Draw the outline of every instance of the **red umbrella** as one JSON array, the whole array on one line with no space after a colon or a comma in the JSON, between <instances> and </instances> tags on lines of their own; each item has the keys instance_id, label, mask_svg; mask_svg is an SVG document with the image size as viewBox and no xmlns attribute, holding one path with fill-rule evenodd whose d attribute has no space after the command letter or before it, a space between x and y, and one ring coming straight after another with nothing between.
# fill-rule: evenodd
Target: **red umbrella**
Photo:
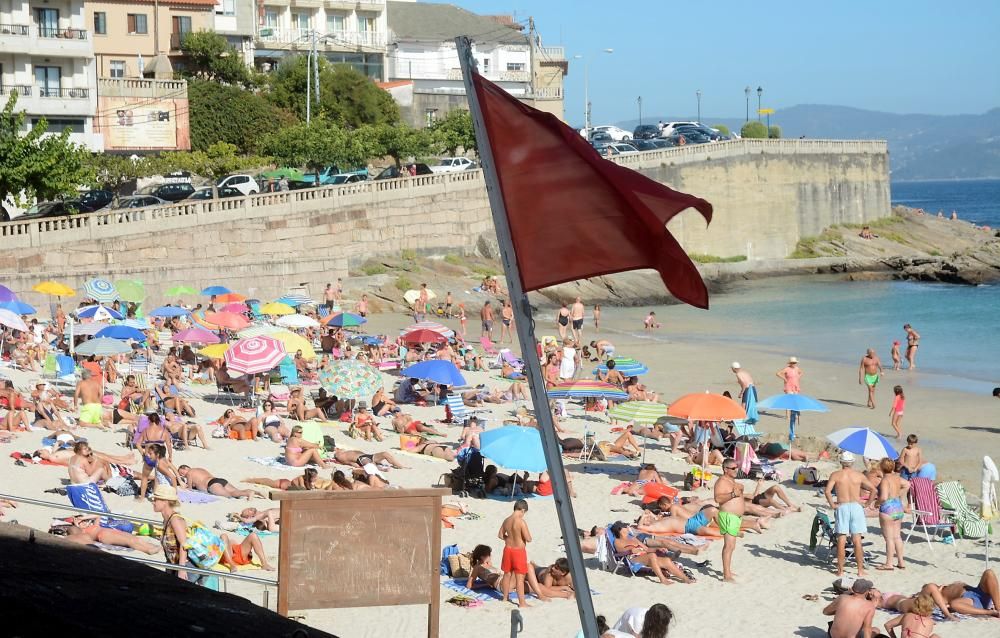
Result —
<instances>
[{"instance_id":1,"label":"red umbrella","mask_svg":"<svg viewBox=\"0 0 1000 638\"><path fill-rule=\"evenodd\" d=\"M243 374L255 374L269 371L279 365L286 355L284 345L276 339L264 335L238 340L225 352L224 356L228 369Z\"/></svg>"},{"instance_id":2,"label":"red umbrella","mask_svg":"<svg viewBox=\"0 0 1000 638\"><path fill-rule=\"evenodd\" d=\"M240 302L244 301L248 298L242 294L230 292L228 293L220 294L215 297L215 303L225 304L232 302Z\"/></svg>"},{"instance_id":3,"label":"red umbrella","mask_svg":"<svg viewBox=\"0 0 1000 638\"><path fill-rule=\"evenodd\" d=\"M693 421L728 421L746 418L746 413L743 407L731 399L722 395L707 393L688 394L671 403L667 411L668 415L687 419Z\"/></svg>"},{"instance_id":4,"label":"red umbrella","mask_svg":"<svg viewBox=\"0 0 1000 638\"><path fill-rule=\"evenodd\" d=\"M240 330L248 326L251 322L243 316L228 312L218 312L214 313L207 313L204 320L213 325L228 328L234 330Z\"/></svg>"},{"instance_id":5,"label":"red umbrella","mask_svg":"<svg viewBox=\"0 0 1000 638\"><path fill-rule=\"evenodd\" d=\"M239 313L244 313L249 310L248 306L242 302L230 302L221 307L220 312Z\"/></svg>"},{"instance_id":6,"label":"red umbrella","mask_svg":"<svg viewBox=\"0 0 1000 638\"><path fill-rule=\"evenodd\" d=\"M212 332L204 328L198 327L194 327L174 333L172 340L176 343L216 344L220 342L220 338Z\"/></svg>"},{"instance_id":7,"label":"red umbrella","mask_svg":"<svg viewBox=\"0 0 1000 638\"><path fill-rule=\"evenodd\" d=\"M403 337L405 343L413 344L434 343L439 344L447 342L447 338L439 332L428 329L418 329L406 333Z\"/></svg>"}]
</instances>

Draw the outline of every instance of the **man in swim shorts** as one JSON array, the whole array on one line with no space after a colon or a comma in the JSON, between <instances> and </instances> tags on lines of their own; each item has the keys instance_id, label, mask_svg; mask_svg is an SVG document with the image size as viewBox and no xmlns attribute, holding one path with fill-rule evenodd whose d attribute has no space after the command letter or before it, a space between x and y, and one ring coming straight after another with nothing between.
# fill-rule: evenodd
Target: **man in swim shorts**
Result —
<instances>
[{"instance_id":1,"label":"man in swim shorts","mask_svg":"<svg viewBox=\"0 0 1000 638\"><path fill-rule=\"evenodd\" d=\"M841 469L832 473L825 488L825 497L830 507L835 510L835 532L837 536L837 575L842 577L844 568L847 535L852 538L859 577L864 575L864 555L861 535L868 529L860 496L861 488L874 494L875 488L865 475L852 468L855 460L853 453L843 452L841 456ZM836 490L837 504L833 502L832 497Z\"/></svg>"},{"instance_id":2,"label":"man in swim shorts","mask_svg":"<svg viewBox=\"0 0 1000 638\"><path fill-rule=\"evenodd\" d=\"M528 510L528 506L525 500L520 499L515 502L513 513L505 519L499 531L498 536L505 544L502 560L501 569L504 573L502 580L502 590L503 600L507 602L511 589L516 589L518 597L517 603L519 607L527 607L526 599L525 582L528 571L528 562L526 550L526 544L532 541L524 516Z\"/></svg>"},{"instance_id":3,"label":"man in swim shorts","mask_svg":"<svg viewBox=\"0 0 1000 638\"><path fill-rule=\"evenodd\" d=\"M882 365L874 350L869 348L864 356L861 360L859 368L859 384L866 384L868 393L867 406L871 409L875 409L875 389L882 373Z\"/></svg>"},{"instance_id":4,"label":"man in swim shorts","mask_svg":"<svg viewBox=\"0 0 1000 638\"><path fill-rule=\"evenodd\" d=\"M81 381L77 384L73 399L74 408L79 407L79 425L94 427L108 427L108 420L105 416L101 401L102 395L100 380L92 377L91 371L85 368L81 371Z\"/></svg>"},{"instance_id":5,"label":"man in swim shorts","mask_svg":"<svg viewBox=\"0 0 1000 638\"><path fill-rule=\"evenodd\" d=\"M229 483L227 479L215 477L204 468L193 468L186 465L180 465L177 469L179 476L188 488L217 496L232 498L250 498L257 494L251 490L240 490Z\"/></svg>"},{"instance_id":6,"label":"man in swim shorts","mask_svg":"<svg viewBox=\"0 0 1000 638\"><path fill-rule=\"evenodd\" d=\"M731 569L732 556L736 545L736 540L739 535L745 507L743 496L743 486L736 481L737 465L733 459L727 459L723 465L723 476L717 480L714 491L714 497L720 508L716 519L723 538L722 560L723 564L723 579L727 582L734 582L735 576Z\"/></svg>"}]
</instances>

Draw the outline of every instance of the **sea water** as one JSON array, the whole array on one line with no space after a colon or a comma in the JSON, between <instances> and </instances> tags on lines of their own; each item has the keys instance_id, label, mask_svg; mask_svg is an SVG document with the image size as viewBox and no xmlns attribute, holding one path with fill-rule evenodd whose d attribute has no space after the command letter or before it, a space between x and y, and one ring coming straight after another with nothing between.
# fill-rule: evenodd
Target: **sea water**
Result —
<instances>
[{"instance_id":1,"label":"sea water","mask_svg":"<svg viewBox=\"0 0 1000 638\"><path fill-rule=\"evenodd\" d=\"M948 217L952 211L957 212L959 218L980 225L987 225L993 228L1000 228L1000 180L984 180L892 182L891 187L891 200L894 205L901 205L922 209L933 215L940 211Z\"/></svg>"}]
</instances>

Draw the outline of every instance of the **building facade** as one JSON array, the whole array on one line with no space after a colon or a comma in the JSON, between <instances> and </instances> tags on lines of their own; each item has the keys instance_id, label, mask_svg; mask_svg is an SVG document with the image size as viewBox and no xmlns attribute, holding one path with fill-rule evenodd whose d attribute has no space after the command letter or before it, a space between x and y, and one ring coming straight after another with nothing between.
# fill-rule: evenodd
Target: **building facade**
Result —
<instances>
[{"instance_id":1,"label":"building facade","mask_svg":"<svg viewBox=\"0 0 1000 638\"><path fill-rule=\"evenodd\" d=\"M96 151L103 149L101 136L94 133L93 115L96 109L96 79L93 34L87 29L83 0L0 0L0 92L6 101L11 93L18 95L16 110L27 112L25 131L43 118L48 122L50 131L57 132L69 128L73 141Z\"/></svg>"},{"instance_id":2,"label":"building facade","mask_svg":"<svg viewBox=\"0 0 1000 638\"><path fill-rule=\"evenodd\" d=\"M254 57L256 66L265 71L272 69L286 57L310 50L315 37L317 52L333 64L347 64L376 81L385 80L385 62L387 35L387 9L385 0L258 0L258 10Z\"/></svg>"},{"instance_id":3,"label":"building facade","mask_svg":"<svg viewBox=\"0 0 1000 638\"><path fill-rule=\"evenodd\" d=\"M227 40L242 56L244 63L251 68L254 64L254 38L256 34L257 18L257 6L254 0L217 0L214 11L214 31L224 36Z\"/></svg>"}]
</instances>

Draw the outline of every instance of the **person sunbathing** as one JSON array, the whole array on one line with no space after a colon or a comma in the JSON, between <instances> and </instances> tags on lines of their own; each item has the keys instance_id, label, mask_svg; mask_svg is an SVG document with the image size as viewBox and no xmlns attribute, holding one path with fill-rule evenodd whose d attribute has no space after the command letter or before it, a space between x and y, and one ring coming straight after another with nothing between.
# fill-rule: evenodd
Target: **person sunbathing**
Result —
<instances>
[{"instance_id":1,"label":"person sunbathing","mask_svg":"<svg viewBox=\"0 0 1000 638\"><path fill-rule=\"evenodd\" d=\"M371 441L373 437L379 442L383 441L378 425L371 413L368 412L367 405L364 401L360 401L357 405L355 415L347 434L351 438L356 438L359 434L363 435L365 441Z\"/></svg>"},{"instance_id":2,"label":"person sunbathing","mask_svg":"<svg viewBox=\"0 0 1000 638\"><path fill-rule=\"evenodd\" d=\"M541 601L545 602L553 598L573 599L575 595L572 577L569 567L569 561L562 556L549 566L539 567L534 562L530 562L526 579L526 583L528 591L535 594Z\"/></svg>"},{"instance_id":3,"label":"person sunbathing","mask_svg":"<svg viewBox=\"0 0 1000 638\"><path fill-rule=\"evenodd\" d=\"M336 491L350 491L354 490L354 485L351 480L347 478L343 471L337 470L332 472L330 484L326 488L327 490Z\"/></svg>"},{"instance_id":4,"label":"person sunbathing","mask_svg":"<svg viewBox=\"0 0 1000 638\"><path fill-rule=\"evenodd\" d=\"M435 442L431 442L421 438L421 441L407 451L416 454L425 455L450 461L454 461L456 457L456 452L447 444Z\"/></svg>"},{"instance_id":5,"label":"person sunbathing","mask_svg":"<svg viewBox=\"0 0 1000 638\"><path fill-rule=\"evenodd\" d=\"M67 463L69 477L71 484L78 485L109 480L114 474L109 461L97 456L86 441L77 441L73 447L73 455Z\"/></svg>"},{"instance_id":6,"label":"person sunbathing","mask_svg":"<svg viewBox=\"0 0 1000 638\"><path fill-rule=\"evenodd\" d=\"M179 395L178 386L172 383L166 382L155 387L156 394L166 410L172 410L183 415L192 417L196 416L194 408L183 398Z\"/></svg>"},{"instance_id":7,"label":"person sunbathing","mask_svg":"<svg viewBox=\"0 0 1000 638\"><path fill-rule=\"evenodd\" d=\"M655 464L644 464L639 471L636 480L631 482L628 487L621 492L631 496L641 496L645 494L644 487L647 483L652 483L669 484L663 478L658 471Z\"/></svg>"},{"instance_id":8,"label":"person sunbathing","mask_svg":"<svg viewBox=\"0 0 1000 638\"><path fill-rule=\"evenodd\" d=\"M717 514L718 508L713 505L707 505L693 511L684 505L674 503L670 501L666 507L661 507L662 516L658 516L647 510L640 517L637 522L637 529L642 532L652 534L671 534L675 535L690 534L705 536L720 536L719 528L710 526Z\"/></svg>"},{"instance_id":9,"label":"person sunbathing","mask_svg":"<svg viewBox=\"0 0 1000 638\"><path fill-rule=\"evenodd\" d=\"M761 491L763 479L758 479L754 495L750 496L744 495L744 499L747 500L749 505L776 509L781 514L789 512L801 512L801 507L795 504L779 484L775 484ZM757 514L748 507L747 511L753 514Z\"/></svg>"},{"instance_id":10,"label":"person sunbathing","mask_svg":"<svg viewBox=\"0 0 1000 638\"><path fill-rule=\"evenodd\" d=\"M139 551L149 555L154 555L160 551L159 545L141 537L117 529L101 527L99 515L79 515L73 516L69 525L60 525L50 529L50 533L61 535L65 534L66 539L74 543L85 545L101 544L127 548Z\"/></svg>"},{"instance_id":11,"label":"person sunbathing","mask_svg":"<svg viewBox=\"0 0 1000 638\"><path fill-rule=\"evenodd\" d=\"M55 442L51 445L40 448L32 453L32 457L55 465L68 466L75 454L74 447L77 442L86 442L86 439L76 437L66 430L54 432ZM134 453L119 455L113 455L91 450L95 458L101 462L114 463L120 465L130 465L136 463L136 457Z\"/></svg>"},{"instance_id":12,"label":"person sunbathing","mask_svg":"<svg viewBox=\"0 0 1000 638\"><path fill-rule=\"evenodd\" d=\"M425 434L444 437L446 435L420 421L416 420L408 413L397 412L394 416L392 422L393 428L397 433L404 434Z\"/></svg>"},{"instance_id":13,"label":"person sunbathing","mask_svg":"<svg viewBox=\"0 0 1000 638\"><path fill-rule=\"evenodd\" d=\"M695 445L688 445L685 449L685 461L693 465L717 465L721 466L725 460L725 457L720 450L714 449L709 449L706 457L702 447Z\"/></svg>"},{"instance_id":14,"label":"person sunbathing","mask_svg":"<svg viewBox=\"0 0 1000 638\"><path fill-rule=\"evenodd\" d=\"M295 467L300 467L312 463L318 465L322 468L328 467L327 462L323 459L321 446L317 444L302 438L303 428L300 426L294 426L291 430L290 435L285 444L285 460L288 465Z\"/></svg>"},{"instance_id":15,"label":"person sunbathing","mask_svg":"<svg viewBox=\"0 0 1000 638\"><path fill-rule=\"evenodd\" d=\"M273 532L278 532L280 521L280 508L272 508L260 510L256 508L250 507L242 510L236 516L239 522L253 526L258 529Z\"/></svg>"},{"instance_id":16,"label":"person sunbathing","mask_svg":"<svg viewBox=\"0 0 1000 638\"><path fill-rule=\"evenodd\" d=\"M252 417L248 419L237 413L232 408L228 408L223 414L218 421L219 425L225 428L228 434L229 438L240 440L253 440L258 436L260 421L257 417Z\"/></svg>"},{"instance_id":17,"label":"person sunbathing","mask_svg":"<svg viewBox=\"0 0 1000 638\"><path fill-rule=\"evenodd\" d=\"M207 438L202 426L193 422L186 421L178 414L168 415L165 426L172 436L178 439L177 449L183 449L192 445L192 441L200 442L202 448L207 451L210 449L207 444Z\"/></svg>"},{"instance_id":18,"label":"person sunbathing","mask_svg":"<svg viewBox=\"0 0 1000 638\"><path fill-rule=\"evenodd\" d=\"M372 464L367 464L361 469L356 469L352 470L352 476L354 480L354 490L364 490L368 489L379 490L385 489L390 486L388 481L382 473Z\"/></svg>"},{"instance_id":19,"label":"person sunbathing","mask_svg":"<svg viewBox=\"0 0 1000 638\"><path fill-rule=\"evenodd\" d=\"M941 638L934 632L935 622L931 617L936 605L932 597L927 594L920 594L913 602L911 611L894 617L883 625L891 638L896 638L895 629L900 626L903 638Z\"/></svg>"},{"instance_id":20,"label":"person sunbathing","mask_svg":"<svg viewBox=\"0 0 1000 638\"><path fill-rule=\"evenodd\" d=\"M281 417L276 413L274 401L269 398L262 403L262 413L260 417L261 428L265 435L269 437L273 442L280 443L286 439L290 434L290 430L288 426L283 423Z\"/></svg>"},{"instance_id":21,"label":"person sunbathing","mask_svg":"<svg viewBox=\"0 0 1000 638\"><path fill-rule=\"evenodd\" d=\"M129 373L126 377L122 387L121 395L121 399L129 403L136 404L144 409L152 396L149 390L140 388L135 375Z\"/></svg>"},{"instance_id":22,"label":"person sunbathing","mask_svg":"<svg viewBox=\"0 0 1000 638\"><path fill-rule=\"evenodd\" d=\"M380 452L373 454L368 454L360 451L341 449L337 449L334 453L334 460L339 464L357 467L362 467L370 463L387 464L396 469L405 469L406 466L402 465L390 452Z\"/></svg>"},{"instance_id":23,"label":"person sunbathing","mask_svg":"<svg viewBox=\"0 0 1000 638\"><path fill-rule=\"evenodd\" d=\"M656 402L659 400L659 394L647 390L646 386L640 383L637 376L630 376L623 386L628 394L630 400L634 400Z\"/></svg>"},{"instance_id":24,"label":"person sunbathing","mask_svg":"<svg viewBox=\"0 0 1000 638\"><path fill-rule=\"evenodd\" d=\"M469 589L486 586L500 591L500 581L502 576L502 572L492 565L491 558L492 550L489 546L480 544L475 547L471 555L471 568L465 585Z\"/></svg>"},{"instance_id":25,"label":"person sunbathing","mask_svg":"<svg viewBox=\"0 0 1000 638\"><path fill-rule=\"evenodd\" d=\"M610 530L613 541L615 553L620 555L625 554L629 555L631 563L649 567L663 584L672 584L668 576L672 576L684 583L689 584L694 582L668 557L659 555L657 550L652 550L643 543L628 536L628 526L616 521L612 526Z\"/></svg>"},{"instance_id":26,"label":"person sunbathing","mask_svg":"<svg viewBox=\"0 0 1000 638\"><path fill-rule=\"evenodd\" d=\"M521 489L524 494L536 494L540 496L553 496L553 491L551 477L547 471L543 471L536 482L528 479L529 474L526 471L521 479ZM573 484L572 478L568 470L564 470L564 474L568 490L572 498L576 498L576 493Z\"/></svg>"},{"instance_id":27,"label":"person sunbathing","mask_svg":"<svg viewBox=\"0 0 1000 638\"><path fill-rule=\"evenodd\" d=\"M207 470L203 468L193 468L187 465L181 465L177 468L179 476L188 488L213 495L230 498L244 498L249 499L256 494L251 490L242 490L235 487L226 479L215 477Z\"/></svg>"},{"instance_id":28,"label":"person sunbathing","mask_svg":"<svg viewBox=\"0 0 1000 638\"><path fill-rule=\"evenodd\" d=\"M321 408L307 408L301 386L291 389L287 405L288 418L303 421L309 419L317 419L322 420L327 417Z\"/></svg>"},{"instance_id":29,"label":"person sunbathing","mask_svg":"<svg viewBox=\"0 0 1000 638\"><path fill-rule=\"evenodd\" d=\"M261 485L275 489L285 491L304 491L316 489L315 482L318 475L318 470L311 468L306 468L304 474L293 479L247 478L243 479L243 483L251 483Z\"/></svg>"},{"instance_id":30,"label":"person sunbathing","mask_svg":"<svg viewBox=\"0 0 1000 638\"><path fill-rule=\"evenodd\" d=\"M267 571L275 571L275 567L268 562L260 539L256 532L251 532L245 537L241 537L231 534L222 534L225 547L220 563L229 566L231 572L236 573L240 566L251 565L254 555L258 558L261 568Z\"/></svg>"},{"instance_id":31,"label":"person sunbathing","mask_svg":"<svg viewBox=\"0 0 1000 638\"><path fill-rule=\"evenodd\" d=\"M924 585L917 595L908 597L895 593L881 593L880 606L886 609L898 611L904 613L913 613L916 600L919 595L929 595L947 620L955 620L954 614L1000 617L998 606L1000 602L1000 586L996 573L990 569L985 569L977 585L972 586L960 581L944 584L929 583Z\"/></svg>"},{"instance_id":32,"label":"person sunbathing","mask_svg":"<svg viewBox=\"0 0 1000 638\"><path fill-rule=\"evenodd\" d=\"M384 387L380 387L371 398L372 412L375 416L384 416L398 409L394 400L386 394Z\"/></svg>"},{"instance_id":33,"label":"person sunbathing","mask_svg":"<svg viewBox=\"0 0 1000 638\"><path fill-rule=\"evenodd\" d=\"M605 441L598 443L605 455L612 454L617 454L631 458L635 458L639 456L641 452L641 446L631 432L627 427L612 444Z\"/></svg>"}]
</instances>

